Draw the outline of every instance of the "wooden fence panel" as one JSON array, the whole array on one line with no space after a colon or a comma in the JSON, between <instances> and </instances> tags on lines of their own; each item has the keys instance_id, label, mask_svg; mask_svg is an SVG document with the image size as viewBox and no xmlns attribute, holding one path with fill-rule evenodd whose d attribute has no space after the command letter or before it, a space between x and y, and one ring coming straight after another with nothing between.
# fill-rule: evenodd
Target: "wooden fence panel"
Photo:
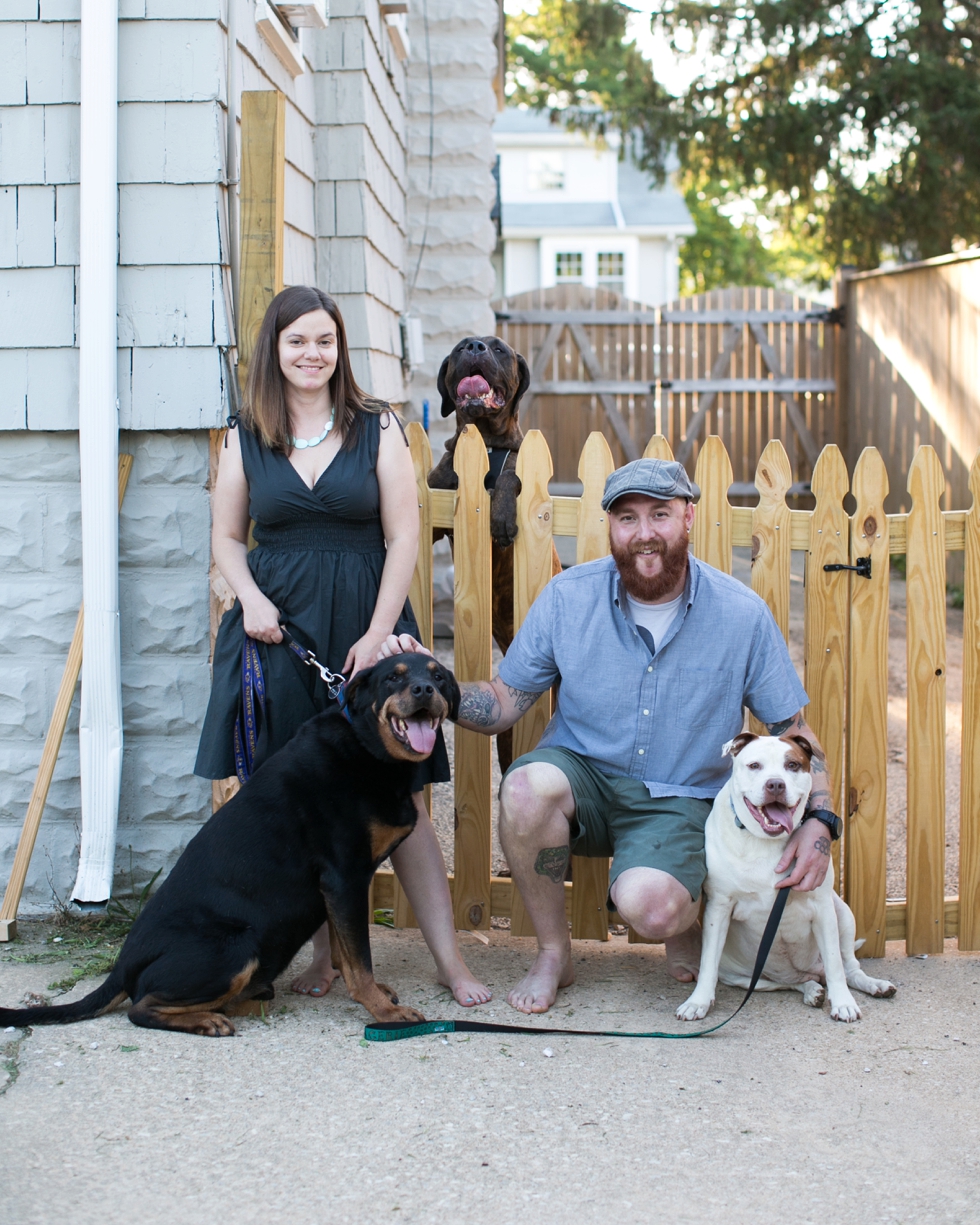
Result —
<instances>
[{"instance_id":1,"label":"wooden fence panel","mask_svg":"<svg viewBox=\"0 0 980 1225\"><path fill-rule=\"evenodd\" d=\"M781 443L775 438L765 448L756 472L756 483L760 496L759 505L752 511L752 589L766 601L784 638L789 641L789 602L791 531L790 511L785 501L792 479L788 458ZM762 724L753 716L750 720L750 729L759 734L768 734Z\"/></svg>"},{"instance_id":2,"label":"wooden fence panel","mask_svg":"<svg viewBox=\"0 0 980 1225\"><path fill-rule=\"evenodd\" d=\"M515 632L523 622L531 605L547 584L552 575L553 519L553 504L548 492L548 485L553 472L551 456L543 434L538 430L531 430L525 436L518 455L516 471L522 485L517 504L518 534L514 547L514 626ZM513 754L515 759L536 746L551 715L551 691L541 696L513 728ZM511 933L516 936L534 936L534 930L523 904L519 891L514 888L511 902Z\"/></svg>"},{"instance_id":3,"label":"wooden fence panel","mask_svg":"<svg viewBox=\"0 0 980 1225\"><path fill-rule=\"evenodd\" d=\"M732 570L732 539L733 523L732 508L729 502L728 491L732 483L732 466L722 440L716 435L711 435L705 442L698 456L695 479L701 491L701 498L696 509L691 546L695 557L729 575Z\"/></svg>"},{"instance_id":4,"label":"wooden fence panel","mask_svg":"<svg viewBox=\"0 0 980 1225\"><path fill-rule=\"evenodd\" d=\"M942 466L932 447L920 447L916 454L908 476L908 489L912 502L907 522L907 798L907 903L906 930L907 952L911 955L942 952L944 937L946 622L945 560L945 528L939 504L946 490Z\"/></svg>"},{"instance_id":5,"label":"wooden fence panel","mask_svg":"<svg viewBox=\"0 0 980 1225\"><path fill-rule=\"evenodd\" d=\"M980 950L980 452L973 461L970 473L970 488L974 503L966 516L965 535L962 706L960 851L959 876L959 922L958 947L962 950Z\"/></svg>"},{"instance_id":6,"label":"wooden fence panel","mask_svg":"<svg viewBox=\"0 0 980 1225\"><path fill-rule=\"evenodd\" d=\"M454 458L454 468L459 480L454 516L455 618L455 670L458 681L489 681L491 677L491 551L489 529L489 495L483 484L489 465L485 446L477 428L466 426L460 435ZM453 904L457 927L471 929L490 928L490 895L492 822L490 737L456 726L454 744L454 761L456 816Z\"/></svg>"},{"instance_id":7,"label":"wooden fence panel","mask_svg":"<svg viewBox=\"0 0 980 1225\"><path fill-rule=\"evenodd\" d=\"M603 434L594 433L589 436L580 459L578 475L583 485L583 493L580 501L576 558L578 564L606 556L609 551L607 515L600 505L606 479L614 467L613 456ZM572 860L573 889L572 894L572 936L576 939L608 940L609 916L606 907L609 884L609 862L605 859L574 856Z\"/></svg>"},{"instance_id":8,"label":"wooden fence panel","mask_svg":"<svg viewBox=\"0 0 980 1225\"><path fill-rule=\"evenodd\" d=\"M851 520L850 561L871 554L872 579L850 574L851 616L848 716L848 796L844 878L845 896L855 916L858 937L867 941L861 952L866 957L881 957L885 952L886 856L887 714L889 575L889 529L884 507L889 485L884 464L876 448L868 448L860 455L851 484L857 507Z\"/></svg>"},{"instance_id":9,"label":"wooden fence panel","mask_svg":"<svg viewBox=\"0 0 980 1225\"><path fill-rule=\"evenodd\" d=\"M804 686L811 701L806 716L826 753L833 809L842 813L842 785L844 774L844 718L846 694L849 617L849 580L847 571L825 572L824 565L848 565L849 549L849 523L842 502L849 489L848 474L840 450L835 446L826 446L813 471L812 486L816 504L810 522L810 543L806 565L804 655ZM833 843L836 881L840 888L840 842Z\"/></svg>"},{"instance_id":10,"label":"wooden fence panel","mask_svg":"<svg viewBox=\"0 0 980 1225\"><path fill-rule=\"evenodd\" d=\"M669 443L665 437L661 434L654 434L650 439L646 447L643 452L643 458L658 459L669 461L673 460L674 456Z\"/></svg>"}]
</instances>

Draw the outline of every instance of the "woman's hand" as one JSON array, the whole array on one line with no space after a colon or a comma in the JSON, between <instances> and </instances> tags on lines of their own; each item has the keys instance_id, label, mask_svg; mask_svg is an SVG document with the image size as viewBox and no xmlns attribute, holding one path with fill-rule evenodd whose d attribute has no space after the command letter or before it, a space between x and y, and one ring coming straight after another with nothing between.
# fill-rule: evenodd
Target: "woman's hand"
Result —
<instances>
[{"instance_id":1,"label":"woman's hand","mask_svg":"<svg viewBox=\"0 0 980 1225\"><path fill-rule=\"evenodd\" d=\"M390 637L384 632L369 628L366 634L353 644L341 671L350 678L360 670L372 667L379 661L382 644Z\"/></svg>"},{"instance_id":2,"label":"woman's hand","mask_svg":"<svg viewBox=\"0 0 980 1225\"><path fill-rule=\"evenodd\" d=\"M256 589L255 593L242 600L243 622L245 631L250 637L269 644L282 642L282 634L279 628L279 611L271 601Z\"/></svg>"},{"instance_id":3,"label":"woman's hand","mask_svg":"<svg viewBox=\"0 0 980 1225\"><path fill-rule=\"evenodd\" d=\"M421 653L432 657L432 652L407 633L399 635L392 634L383 640L378 656L378 660L391 657L401 653Z\"/></svg>"}]
</instances>

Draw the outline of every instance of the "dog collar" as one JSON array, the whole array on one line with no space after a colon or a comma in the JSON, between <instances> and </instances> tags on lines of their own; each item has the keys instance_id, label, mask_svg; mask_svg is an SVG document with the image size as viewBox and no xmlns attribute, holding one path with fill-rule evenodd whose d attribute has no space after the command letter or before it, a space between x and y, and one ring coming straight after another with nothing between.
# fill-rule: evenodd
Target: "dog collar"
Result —
<instances>
[{"instance_id":1,"label":"dog collar","mask_svg":"<svg viewBox=\"0 0 980 1225\"><path fill-rule=\"evenodd\" d=\"M735 808L733 799L730 792L730 802L732 809L736 827L742 831L746 828L744 825L739 819Z\"/></svg>"}]
</instances>

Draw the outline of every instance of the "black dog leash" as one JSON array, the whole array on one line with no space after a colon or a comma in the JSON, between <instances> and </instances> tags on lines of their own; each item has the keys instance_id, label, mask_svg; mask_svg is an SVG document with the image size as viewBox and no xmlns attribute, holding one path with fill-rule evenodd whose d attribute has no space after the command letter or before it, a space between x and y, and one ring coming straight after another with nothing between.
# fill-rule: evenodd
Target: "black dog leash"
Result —
<instances>
[{"instance_id":1,"label":"black dog leash","mask_svg":"<svg viewBox=\"0 0 980 1225\"><path fill-rule=\"evenodd\" d=\"M711 1035L726 1025L743 1009L756 987L771 949L790 891L789 887L778 890L760 944L749 986L743 999L734 1012L720 1023L708 1029L695 1032L672 1033L655 1031L643 1032L601 1031L535 1027L460 1020L456 1021L400 1022L378 1022L365 1027L364 1040L375 1042L385 1042L432 1034L455 1033L497 1033L543 1035L591 1036L625 1038L695 1039Z\"/></svg>"},{"instance_id":2,"label":"black dog leash","mask_svg":"<svg viewBox=\"0 0 980 1225\"><path fill-rule=\"evenodd\" d=\"M344 695L346 680L342 674L334 672L318 660L314 652L302 646L290 633L284 624L280 623L279 628L282 634L284 644L299 657L302 662L316 670L326 685L331 699L337 700L343 709L344 706Z\"/></svg>"}]
</instances>

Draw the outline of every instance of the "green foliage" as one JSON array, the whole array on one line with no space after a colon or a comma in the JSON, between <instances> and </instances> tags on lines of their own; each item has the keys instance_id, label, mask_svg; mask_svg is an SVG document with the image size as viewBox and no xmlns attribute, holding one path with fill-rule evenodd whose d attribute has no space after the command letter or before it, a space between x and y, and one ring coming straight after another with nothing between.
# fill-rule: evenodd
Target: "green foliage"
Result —
<instances>
[{"instance_id":1,"label":"green foliage","mask_svg":"<svg viewBox=\"0 0 980 1225\"><path fill-rule=\"evenodd\" d=\"M642 137L641 164L661 183L674 156L679 157L689 198L751 199L770 240L762 243L760 225L747 221L730 232L707 208L693 208L700 231L687 256L692 282L707 287L719 277L746 282L746 273L826 284L833 267L845 262L873 268L884 258L927 258L980 242L980 2L973 0L856 0L845 6L834 0L664 0L654 18L681 52L694 45L707 52L706 69L681 98L668 97L625 34L626 9L608 0L543 0L538 14L513 19L511 49L513 100L540 107L573 106L572 123L604 133L613 128ZM705 185L725 182L725 198L705 193Z\"/></svg>"}]
</instances>

